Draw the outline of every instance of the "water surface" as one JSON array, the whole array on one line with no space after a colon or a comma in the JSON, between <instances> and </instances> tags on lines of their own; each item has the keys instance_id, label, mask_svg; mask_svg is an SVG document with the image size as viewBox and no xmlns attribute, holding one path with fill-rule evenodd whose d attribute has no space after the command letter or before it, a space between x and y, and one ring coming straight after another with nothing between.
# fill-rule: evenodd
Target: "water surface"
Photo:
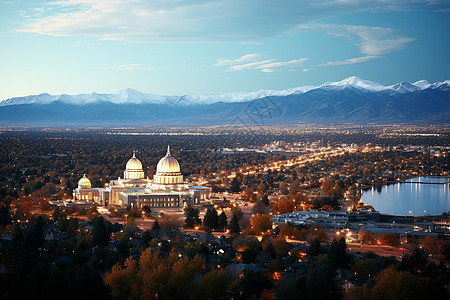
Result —
<instances>
[{"instance_id":1,"label":"water surface","mask_svg":"<svg viewBox=\"0 0 450 300\"><path fill-rule=\"evenodd\" d=\"M416 177L406 180L409 182L422 182L420 183L399 183L372 189L364 191L362 197L362 202L372 205L378 211L382 213L386 213L405 216L408 215L420 216L427 215L439 215L450 210L450 178L446 177ZM430 183L441 183L439 184L425 184Z\"/></svg>"}]
</instances>

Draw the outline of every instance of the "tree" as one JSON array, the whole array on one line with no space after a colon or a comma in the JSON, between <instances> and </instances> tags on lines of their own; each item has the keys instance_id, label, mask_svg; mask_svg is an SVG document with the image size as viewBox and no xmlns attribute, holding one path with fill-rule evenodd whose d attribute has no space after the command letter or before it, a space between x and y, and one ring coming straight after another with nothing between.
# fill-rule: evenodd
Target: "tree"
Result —
<instances>
[{"instance_id":1,"label":"tree","mask_svg":"<svg viewBox=\"0 0 450 300\"><path fill-rule=\"evenodd\" d=\"M0 226L5 226L10 223L10 213L9 211L11 206L3 201L1 201L0 204Z\"/></svg>"},{"instance_id":2,"label":"tree","mask_svg":"<svg viewBox=\"0 0 450 300\"><path fill-rule=\"evenodd\" d=\"M264 194L261 200L264 205L268 206L270 203L269 199L267 195L266 193L265 196Z\"/></svg>"},{"instance_id":3,"label":"tree","mask_svg":"<svg viewBox=\"0 0 450 300\"><path fill-rule=\"evenodd\" d=\"M251 299L255 297L255 295L257 299L265 289L272 287L272 283L266 275L260 272L256 272L245 270L242 278L240 282L242 290L242 299Z\"/></svg>"},{"instance_id":4,"label":"tree","mask_svg":"<svg viewBox=\"0 0 450 300\"><path fill-rule=\"evenodd\" d=\"M160 230L160 226L158 220L155 220L154 224L153 225L151 230L153 231Z\"/></svg>"},{"instance_id":5,"label":"tree","mask_svg":"<svg viewBox=\"0 0 450 300\"><path fill-rule=\"evenodd\" d=\"M99 216L99 214L95 205L93 206L87 211L86 215L91 221L95 218Z\"/></svg>"},{"instance_id":6,"label":"tree","mask_svg":"<svg viewBox=\"0 0 450 300\"><path fill-rule=\"evenodd\" d=\"M367 277L375 275L381 266L373 260L369 258L365 258L367 259L363 259L356 261L355 266L356 270L359 277Z\"/></svg>"},{"instance_id":7,"label":"tree","mask_svg":"<svg viewBox=\"0 0 450 300\"><path fill-rule=\"evenodd\" d=\"M107 229L106 224L102 216L94 219L93 223L92 236L92 241L94 246L104 247L108 245L110 238L110 236L111 232Z\"/></svg>"},{"instance_id":8,"label":"tree","mask_svg":"<svg viewBox=\"0 0 450 300\"><path fill-rule=\"evenodd\" d=\"M233 193L239 193L241 190L240 184L236 177L231 180L230 189L230 191Z\"/></svg>"},{"instance_id":9,"label":"tree","mask_svg":"<svg viewBox=\"0 0 450 300\"><path fill-rule=\"evenodd\" d=\"M327 260L326 254L321 261L316 267L309 270L307 275L306 284L306 291L309 299L325 300L330 299L337 299L341 298L339 288L337 284L334 279L335 275L335 272Z\"/></svg>"},{"instance_id":10,"label":"tree","mask_svg":"<svg viewBox=\"0 0 450 300\"><path fill-rule=\"evenodd\" d=\"M330 262L332 267L337 268L348 268L350 260L350 259L346 252L346 245L345 238L341 237L338 241L334 240L331 244L329 250L329 256Z\"/></svg>"},{"instance_id":11,"label":"tree","mask_svg":"<svg viewBox=\"0 0 450 300\"><path fill-rule=\"evenodd\" d=\"M229 283L229 279L226 274L221 268L217 270L213 270L204 275L200 287L201 293L204 299L217 299L224 298Z\"/></svg>"},{"instance_id":12,"label":"tree","mask_svg":"<svg viewBox=\"0 0 450 300\"><path fill-rule=\"evenodd\" d=\"M178 231L181 226L183 222L180 218L174 215L170 215L164 214L159 220L159 226L160 224L162 230L174 232Z\"/></svg>"},{"instance_id":13,"label":"tree","mask_svg":"<svg viewBox=\"0 0 450 300\"><path fill-rule=\"evenodd\" d=\"M109 273L105 274L105 282L112 290L112 295L114 299L171 299L185 297L192 298L185 294L188 293L196 274L202 270L204 262L198 255L193 258L183 257L180 258L178 252L171 252L167 258L162 258L158 252L153 253L150 246L142 254L139 259L128 258L123 268L119 264L115 265Z\"/></svg>"},{"instance_id":14,"label":"tree","mask_svg":"<svg viewBox=\"0 0 450 300\"><path fill-rule=\"evenodd\" d=\"M276 202L273 203L273 210L274 214L281 214L288 213L292 212L296 210L295 201L290 200L292 199L284 198L286 199L281 199Z\"/></svg>"},{"instance_id":15,"label":"tree","mask_svg":"<svg viewBox=\"0 0 450 300\"><path fill-rule=\"evenodd\" d=\"M216 208L209 208L206 212L204 218L203 225L214 230L218 229L218 215L216 210L214 209Z\"/></svg>"},{"instance_id":16,"label":"tree","mask_svg":"<svg viewBox=\"0 0 450 300\"><path fill-rule=\"evenodd\" d=\"M398 271L393 267L389 267L379 274L376 279L377 283L370 291L371 296L370 298L375 300L394 299L445 299L445 290L441 287L436 286L430 278L426 278L404 272Z\"/></svg>"},{"instance_id":17,"label":"tree","mask_svg":"<svg viewBox=\"0 0 450 300\"><path fill-rule=\"evenodd\" d=\"M199 217L199 210L196 208L192 207L192 205L188 205L185 209L185 215L186 217L184 225L185 228L193 228L201 223L201 221Z\"/></svg>"},{"instance_id":18,"label":"tree","mask_svg":"<svg viewBox=\"0 0 450 300\"><path fill-rule=\"evenodd\" d=\"M253 207L253 213L257 214L255 213L264 214L266 211L266 207L261 200L256 200L256 201Z\"/></svg>"},{"instance_id":19,"label":"tree","mask_svg":"<svg viewBox=\"0 0 450 300\"><path fill-rule=\"evenodd\" d=\"M56 221L54 222L58 221L61 213L60 209L57 205L57 207L55 207L54 212L53 210L52 217L53 221Z\"/></svg>"},{"instance_id":20,"label":"tree","mask_svg":"<svg viewBox=\"0 0 450 300\"><path fill-rule=\"evenodd\" d=\"M308 254L312 256L316 256L320 254L321 252L321 245L320 241L316 236L312 241L309 248L308 253Z\"/></svg>"},{"instance_id":21,"label":"tree","mask_svg":"<svg viewBox=\"0 0 450 300\"><path fill-rule=\"evenodd\" d=\"M415 248L417 249L414 249L411 255L407 254L404 256L402 258L399 269L403 271L408 271L414 273L423 273L423 272L427 265L429 258L429 257L428 253L424 250L420 248Z\"/></svg>"},{"instance_id":22,"label":"tree","mask_svg":"<svg viewBox=\"0 0 450 300\"><path fill-rule=\"evenodd\" d=\"M394 247L399 247L400 243L399 239L392 233L383 233L379 239L379 241L381 244L388 245Z\"/></svg>"},{"instance_id":23,"label":"tree","mask_svg":"<svg viewBox=\"0 0 450 300\"><path fill-rule=\"evenodd\" d=\"M250 221L253 232L258 235L272 228L272 222L270 216L265 214L261 214L257 213L258 214L253 215Z\"/></svg>"},{"instance_id":24,"label":"tree","mask_svg":"<svg viewBox=\"0 0 450 300\"><path fill-rule=\"evenodd\" d=\"M218 229L222 231L223 231L227 228L228 222L226 213L223 211L222 211L218 218Z\"/></svg>"},{"instance_id":25,"label":"tree","mask_svg":"<svg viewBox=\"0 0 450 300\"><path fill-rule=\"evenodd\" d=\"M430 236L426 236L423 241L422 243L425 250L426 250L434 256L439 254L439 245L436 239Z\"/></svg>"},{"instance_id":26,"label":"tree","mask_svg":"<svg viewBox=\"0 0 450 300\"><path fill-rule=\"evenodd\" d=\"M366 244L374 244L376 243L375 239L371 233L366 231L361 231L359 234L359 238L361 242L361 243Z\"/></svg>"},{"instance_id":27,"label":"tree","mask_svg":"<svg viewBox=\"0 0 450 300\"><path fill-rule=\"evenodd\" d=\"M234 216L235 214L239 222L243 216L243 212L241 208L238 206L233 206L231 209L231 210Z\"/></svg>"},{"instance_id":28,"label":"tree","mask_svg":"<svg viewBox=\"0 0 450 300\"><path fill-rule=\"evenodd\" d=\"M276 254L285 256L288 253L289 245L284 237L278 237L272 241L272 244L276 252Z\"/></svg>"},{"instance_id":29,"label":"tree","mask_svg":"<svg viewBox=\"0 0 450 300\"><path fill-rule=\"evenodd\" d=\"M33 220L33 224L25 239L25 246L28 251L37 251L38 249L43 247L44 241L44 232L43 227L44 229L45 222L42 216L38 216L37 218Z\"/></svg>"},{"instance_id":30,"label":"tree","mask_svg":"<svg viewBox=\"0 0 450 300\"><path fill-rule=\"evenodd\" d=\"M233 214L229 225L229 229L231 234L239 234L241 231L241 229L239 225L238 216L237 218L236 214Z\"/></svg>"}]
</instances>

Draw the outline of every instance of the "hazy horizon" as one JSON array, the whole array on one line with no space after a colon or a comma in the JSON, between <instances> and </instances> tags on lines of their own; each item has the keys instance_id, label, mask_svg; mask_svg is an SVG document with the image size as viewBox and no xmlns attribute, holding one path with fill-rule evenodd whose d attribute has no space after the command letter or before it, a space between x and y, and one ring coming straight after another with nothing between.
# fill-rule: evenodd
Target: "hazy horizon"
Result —
<instances>
[{"instance_id":1,"label":"hazy horizon","mask_svg":"<svg viewBox=\"0 0 450 300\"><path fill-rule=\"evenodd\" d=\"M410 1L398 0L389 5L382 1L313 1L286 1L274 3L267 1L257 3L232 1L164 2L84 0L52 1L0 1L0 35L3 46L0 50L2 67L0 99L4 99L47 92L51 94L112 93L129 88L148 93L167 95L190 94L216 94L265 90L280 90L335 81L354 76L388 85L404 81L413 82L424 79L430 82L444 81L449 78L450 62L448 58L450 39L446 31L449 26L450 2Z\"/></svg>"}]
</instances>

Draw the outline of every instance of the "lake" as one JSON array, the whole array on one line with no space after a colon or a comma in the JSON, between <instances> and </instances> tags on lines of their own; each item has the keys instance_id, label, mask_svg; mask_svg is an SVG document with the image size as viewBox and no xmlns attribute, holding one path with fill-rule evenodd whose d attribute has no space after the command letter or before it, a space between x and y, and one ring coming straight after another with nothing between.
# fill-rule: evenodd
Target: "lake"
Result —
<instances>
[{"instance_id":1,"label":"lake","mask_svg":"<svg viewBox=\"0 0 450 300\"><path fill-rule=\"evenodd\" d=\"M383 186L363 191L362 202L373 206L378 211L382 213L406 216L410 216L439 215L450 210L450 184L444 184L450 182L450 178L446 177L416 177L404 181L411 182L422 182L420 183L400 183ZM426 182L433 183L442 183L440 184L426 184Z\"/></svg>"}]
</instances>

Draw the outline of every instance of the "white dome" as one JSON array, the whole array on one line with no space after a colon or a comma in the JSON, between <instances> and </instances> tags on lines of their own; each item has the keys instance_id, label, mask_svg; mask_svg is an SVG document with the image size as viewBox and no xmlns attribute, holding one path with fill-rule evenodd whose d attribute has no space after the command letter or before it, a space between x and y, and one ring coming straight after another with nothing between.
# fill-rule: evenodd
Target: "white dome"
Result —
<instances>
[{"instance_id":1,"label":"white dome","mask_svg":"<svg viewBox=\"0 0 450 300\"><path fill-rule=\"evenodd\" d=\"M126 166L126 170L142 170L142 164L135 156L135 152L133 152L133 157L127 162Z\"/></svg>"},{"instance_id":2,"label":"white dome","mask_svg":"<svg viewBox=\"0 0 450 300\"><path fill-rule=\"evenodd\" d=\"M85 174L78 182L78 187L81 188L91 188L91 183L90 181L86 176Z\"/></svg>"},{"instance_id":3,"label":"white dome","mask_svg":"<svg viewBox=\"0 0 450 300\"><path fill-rule=\"evenodd\" d=\"M162 174L166 173L175 174L173 173L179 174L180 172L180 166L177 160L173 157L171 155L168 146L168 150L167 153L165 157L161 158L157 165L156 173L158 174Z\"/></svg>"}]
</instances>

